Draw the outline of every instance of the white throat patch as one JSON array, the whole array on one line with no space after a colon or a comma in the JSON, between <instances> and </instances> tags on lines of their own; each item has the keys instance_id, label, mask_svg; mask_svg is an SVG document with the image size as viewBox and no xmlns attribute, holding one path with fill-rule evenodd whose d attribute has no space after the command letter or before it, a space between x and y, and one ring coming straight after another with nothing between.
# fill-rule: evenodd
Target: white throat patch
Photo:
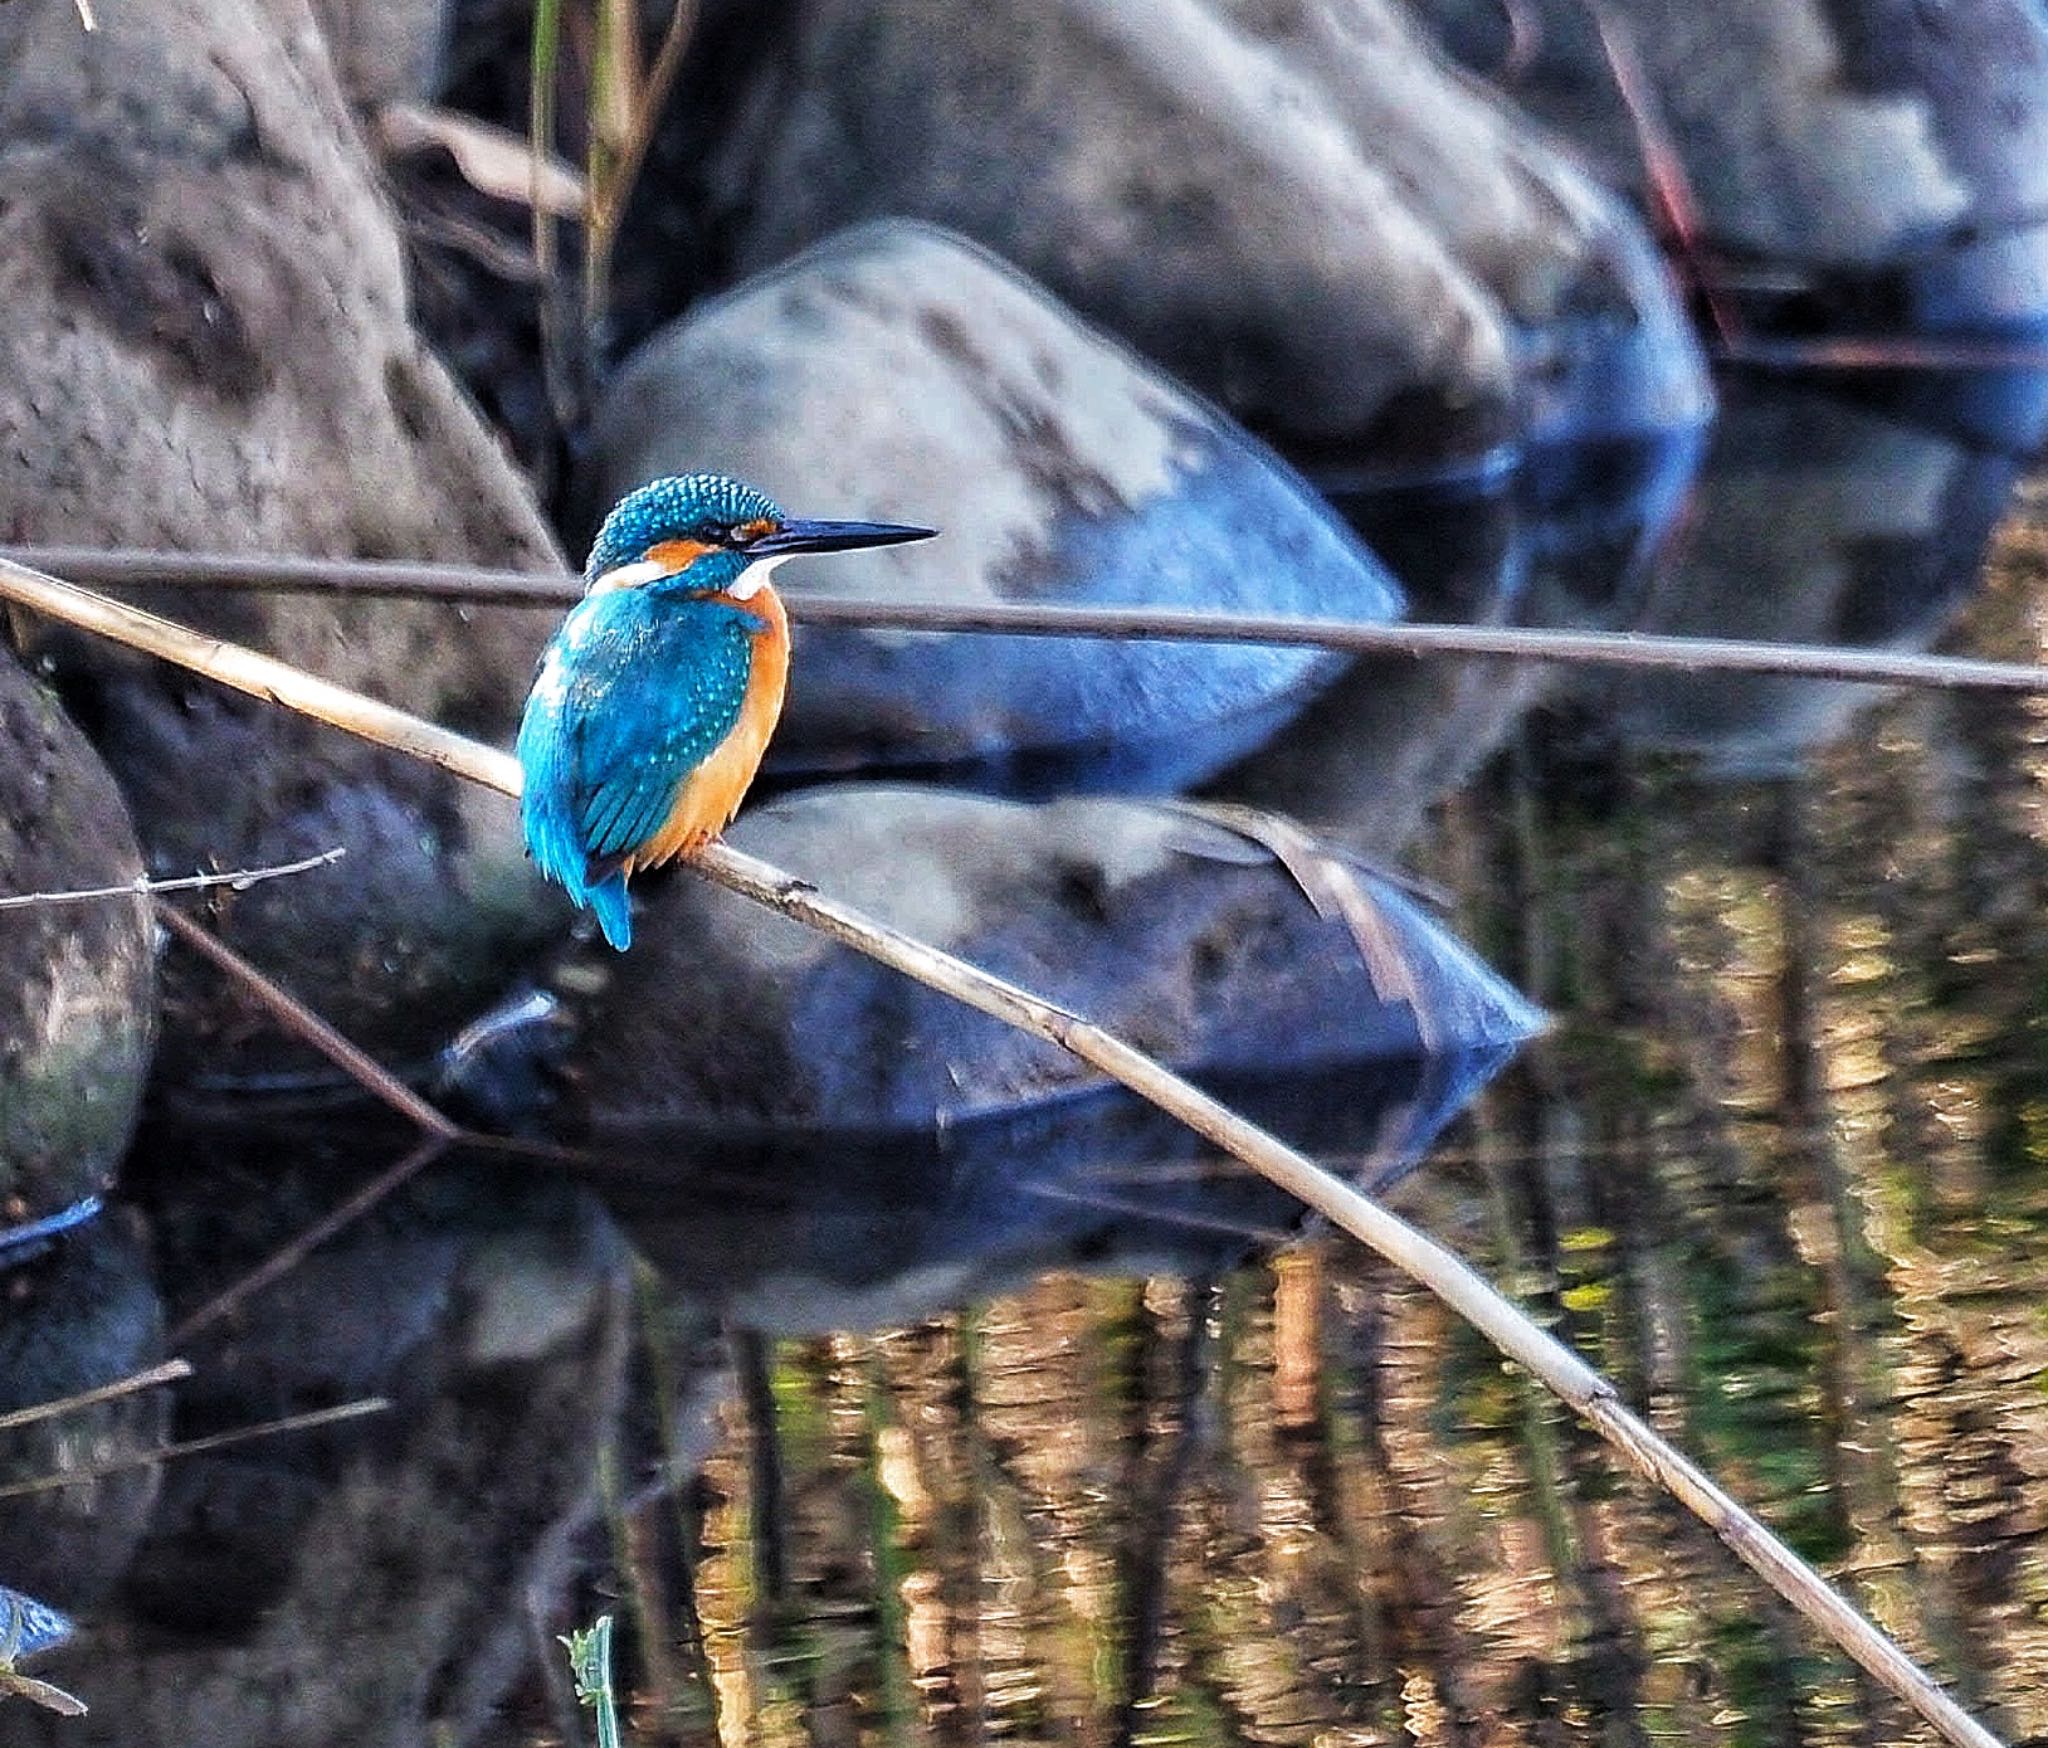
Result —
<instances>
[{"instance_id":1,"label":"white throat patch","mask_svg":"<svg viewBox=\"0 0 2048 1748\"><path fill-rule=\"evenodd\" d=\"M754 560L725 591L736 600L748 600L767 584L775 569L793 555L785 553Z\"/></svg>"}]
</instances>

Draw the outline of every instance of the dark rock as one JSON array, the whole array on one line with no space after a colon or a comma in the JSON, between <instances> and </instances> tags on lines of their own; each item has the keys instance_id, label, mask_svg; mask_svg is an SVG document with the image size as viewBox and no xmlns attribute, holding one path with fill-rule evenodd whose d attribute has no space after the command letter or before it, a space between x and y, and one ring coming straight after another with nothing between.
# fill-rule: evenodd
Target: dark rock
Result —
<instances>
[{"instance_id":1,"label":"dark rock","mask_svg":"<svg viewBox=\"0 0 2048 1748\"><path fill-rule=\"evenodd\" d=\"M108 1189L133 1128L155 1032L155 929L145 899L134 897L14 909L0 915L0 1260L28 1228L63 1222ZM119 887L141 875L141 858L123 801L105 767L46 691L0 651L0 894L17 895Z\"/></svg>"},{"instance_id":2,"label":"dark rock","mask_svg":"<svg viewBox=\"0 0 2048 1748\"><path fill-rule=\"evenodd\" d=\"M1399 591L1306 487L1261 446L981 251L921 225L864 226L692 315L644 347L612 385L593 432L594 494L606 503L651 478L713 464L761 485L797 514L897 517L941 527L939 541L791 566L792 592L1094 602L1383 618L1399 611ZM1173 786L1257 741L1340 666L1325 654L1301 649L803 629L800 608L795 674L772 769L985 767L1024 787L1086 779Z\"/></svg>"},{"instance_id":3,"label":"dark rock","mask_svg":"<svg viewBox=\"0 0 2048 1748\"><path fill-rule=\"evenodd\" d=\"M1708 402L1697 354L1650 247L1627 212L1478 86L1453 72L1388 0L1329 7L1298 0L1069 0L1017 12L923 0L794 0L767 25L748 8L728 9L729 29L706 31L691 117L667 156L685 178L705 163L702 233L724 240L737 272L764 269L853 219L894 214L933 220L981 241L1279 442L1356 449L1396 466L1471 468L1535 440L1697 423ZM642 271L701 277L707 250L640 251Z\"/></svg>"},{"instance_id":4,"label":"dark rock","mask_svg":"<svg viewBox=\"0 0 2048 1748\"><path fill-rule=\"evenodd\" d=\"M86 35L67 0L16 0L0 9L0 401L0 540L555 565L549 533L499 450L409 328L399 242L307 7L298 0L170 0L145 12L115 7ZM346 844L347 869L221 901L214 916L229 938L368 1047L402 1055L427 1045L496 995L534 935L554 917L523 868L513 808L415 764L166 668L65 637L52 639L63 694L123 785L152 872L256 866ZM159 608L482 736L509 736L545 621L517 613L161 591ZM223 996L215 974L172 976L167 1077L295 1068L307 1060Z\"/></svg>"},{"instance_id":5,"label":"dark rock","mask_svg":"<svg viewBox=\"0 0 2048 1748\"><path fill-rule=\"evenodd\" d=\"M1372 875L1357 880L1371 963L1343 922L1324 919L1263 847L1177 808L1081 799L1028 808L940 790L842 786L806 792L747 813L732 840L896 926L1082 1013L1185 1072L1267 1079L1458 1047L1514 1044L1531 1032L1533 1011L1400 893ZM613 1148L678 1128L717 1138L889 1132L923 1135L1101 1087L1101 1077L1071 1055L967 1008L749 902L685 877L651 889L634 952L604 965L608 978L585 1002L561 1131Z\"/></svg>"},{"instance_id":6,"label":"dark rock","mask_svg":"<svg viewBox=\"0 0 2048 1748\"><path fill-rule=\"evenodd\" d=\"M136 1392L0 1431L0 1485L40 1480L110 1465L111 1473L66 1487L0 1499L0 1571L7 1581L70 1612L90 1608L101 1602L128 1566L158 1495L160 1466L148 1459L163 1444L169 1422L169 1394L162 1389ZM164 1359L162 1309L138 1221L117 1210L0 1278L0 1416L112 1383Z\"/></svg>"},{"instance_id":7,"label":"dark rock","mask_svg":"<svg viewBox=\"0 0 2048 1748\"><path fill-rule=\"evenodd\" d=\"M2036 0L1984 0L1965 6L1898 0L1730 0L1707 8L1676 0L1612 0L1603 8L1643 72L1652 119L1669 134L1716 255L1775 264L1765 279L1782 285L1791 266L1798 291L1777 312L1794 325L1981 333L2048 330L2048 230L2038 220L2048 197L2048 15ZM1641 188L1647 178L1636 129L1591 9L1574 0L1517 0L1524 54L1505 53L1497 0L1420 0L1417 9L1470 64L1498 74L1511 94L1584 148L1611 180Z\"/></svg>"}]
</instances>

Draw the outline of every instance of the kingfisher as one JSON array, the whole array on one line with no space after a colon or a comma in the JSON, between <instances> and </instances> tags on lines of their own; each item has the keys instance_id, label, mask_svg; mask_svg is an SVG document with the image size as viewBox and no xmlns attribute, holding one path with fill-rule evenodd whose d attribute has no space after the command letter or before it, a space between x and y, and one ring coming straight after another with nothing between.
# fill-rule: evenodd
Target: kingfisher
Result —
<instances>
[{"instance_id":1,"label":"kingfisher","mask_svg":"<svg viewBox=\"0 0 2048 1748\"><path fill-rule=\"evenodd\" d=\"M730 823L758 768L784 702L790 647L787 614L768 578L789 556L876 547L929 538L929 528L866 521L808 521L789 518L763 493L721 474L699 473L656 480L629 493L603 521L585 567L586 591L541 655L515 748L523 771L522 823L527 846L540 870L595 914L607 941L623 952L633 937L626 880L636 872L698 851Z\"/></svg>"}]
</instances>

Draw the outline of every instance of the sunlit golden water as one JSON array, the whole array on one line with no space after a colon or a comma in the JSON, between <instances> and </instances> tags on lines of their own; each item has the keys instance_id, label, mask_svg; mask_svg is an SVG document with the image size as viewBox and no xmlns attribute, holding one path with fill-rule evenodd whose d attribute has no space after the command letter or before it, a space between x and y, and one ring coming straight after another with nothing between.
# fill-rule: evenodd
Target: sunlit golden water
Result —
<instances>
[{"instance_id":1,"label":"sunlit golden water","mask_svg":"<svg viewBox=\"0 0 2048 1748\"><path fill-rule=\"evenodd\" d=\"M1463 928L1560 1020L1397 1198L1615 1376L1626 1393L2012 1739L2048 1737L2048 1309L2048 710L2040 700L1923 693L1877 702L1794 776L1703 783L1679 761L1625 756L1598 786L1540 781L1514 752L1435 811L1414 859L1461 894ZM732 1742L1889 1743L1932 1739L1770 1596L1723 1548L1418 1290L1348 1244L1323 1238L1208 1283L1063 1277L915 1328L770 1345L752 1415L728 1401L691 1512L696 1610L666 1591L639 1687L635 1739ZM2038 498L2014 511L1956 646L2038 661L2048 634L2048 542Z\"/></svg>"}]
</instances>

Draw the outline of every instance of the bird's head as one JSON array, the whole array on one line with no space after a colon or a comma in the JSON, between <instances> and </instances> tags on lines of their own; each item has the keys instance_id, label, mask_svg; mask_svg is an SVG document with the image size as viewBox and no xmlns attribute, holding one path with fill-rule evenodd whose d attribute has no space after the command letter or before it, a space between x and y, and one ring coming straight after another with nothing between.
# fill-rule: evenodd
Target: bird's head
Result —
<instances>
[{"instance_id":1,"label":"bird's head","mask_svg":"<svg viewBox=\"0 0 2048 1748\"><path fill-rule=\"evenodd\" d=\"M585 573L590 592L652 586L675 587L691 593L726 593L742 600L757 591L777 562L800 553L844 551L924 539L935 531L921 527L858 521L808 521L789 518L764 494L736 480L718 474L701 473L656 480L631 492L608 514L591 549Z\"/></svg>"}]
</instances>

